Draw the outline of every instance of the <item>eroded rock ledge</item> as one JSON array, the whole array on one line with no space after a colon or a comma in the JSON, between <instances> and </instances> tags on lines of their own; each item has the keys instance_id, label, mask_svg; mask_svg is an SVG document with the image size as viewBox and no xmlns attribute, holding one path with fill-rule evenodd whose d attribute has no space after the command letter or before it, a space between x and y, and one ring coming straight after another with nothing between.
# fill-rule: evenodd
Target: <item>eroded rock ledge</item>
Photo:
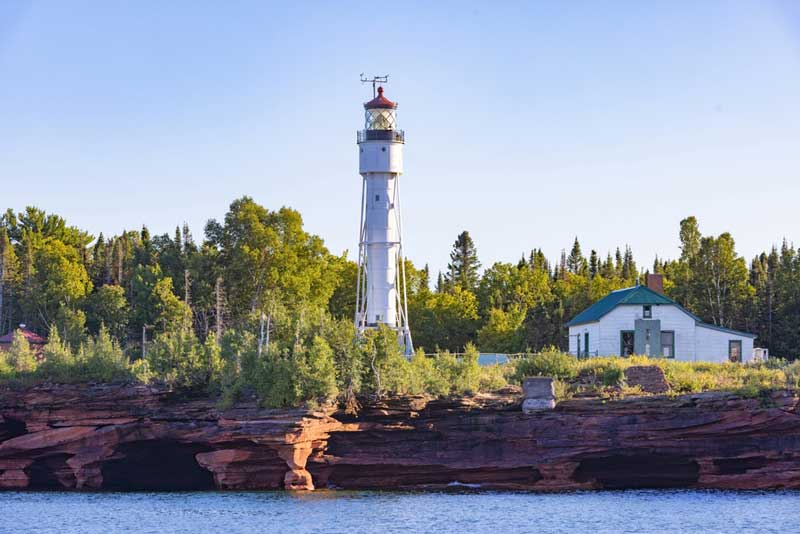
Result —
<instances>
[{"instance_id":1,"label":"eroded rock ledge","mask_svg":"<svg viewBox=\"0 0 800 534\"><path fill-rule=\"evenodd\" d=\"M798 399L792 392L774 392L769 398L743 399L720 393L675 397L643 397L612 402L593 399L567 401L548 412L526 415L521 412L519 391L509 389L495 394L443 400L420 397L401 397L363 403L358 417L336 411L266 410L247 403L222 411L210 400L185 400L164 389L129 385L62 385L16 390L0 389L0 489L144 490L371 488L388 489L429 488L463 485L491 488L549 490L657 487L723 488L738 489L800 488L800 418L797 413Z\"/></svg>"}]
</instances>

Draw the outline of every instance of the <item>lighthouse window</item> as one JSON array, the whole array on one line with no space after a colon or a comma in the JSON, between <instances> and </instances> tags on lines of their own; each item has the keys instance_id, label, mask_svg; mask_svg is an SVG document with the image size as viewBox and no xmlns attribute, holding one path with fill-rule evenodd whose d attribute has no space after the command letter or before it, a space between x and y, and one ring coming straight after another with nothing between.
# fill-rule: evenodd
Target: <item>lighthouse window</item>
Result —
<instances>
[{"instance_id":1,"label":"lighthouse window","mask_svg":"<svg viewBox=\"0 0 800 534\"><path fill-rule=\"evenodd\" d=\"M379 201L380 199L380 195L375 195L375 201Z\"/></svg>"},{"instance_id":2,"label":"lighthouse window","mask_svg":"<svg viewBox=\"0 0 800 534\"><path fill-rule=\"evenodd\" d=\"M390 130L394 129L396 122L395 111L387 109L372 109L366 111L366 129L377 130Z\"/></svg>"}]
</instances>

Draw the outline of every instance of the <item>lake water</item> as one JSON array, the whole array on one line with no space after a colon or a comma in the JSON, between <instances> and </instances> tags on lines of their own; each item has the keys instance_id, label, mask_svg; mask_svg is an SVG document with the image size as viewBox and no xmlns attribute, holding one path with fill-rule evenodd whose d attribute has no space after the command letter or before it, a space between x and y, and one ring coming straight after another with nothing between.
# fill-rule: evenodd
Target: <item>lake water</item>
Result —
<instances>
[{"instance_id":1,"label":"lake water","mask_svg":"<svg viewBox=\"0 0 800 534\"><path fill-rule=\"evenodd\" d=\"M800 492L639 491L545 494L523 493L411 493L322 491L305 494L290 494L283 492L216 493L0 493L0 533L35 532L45 534L181 533L194 534L217 532L234 534L271 532L294 533L393 533L414 532L503 534L516 532L579 533L800 533Z\"/></svg>"}]
</instances>

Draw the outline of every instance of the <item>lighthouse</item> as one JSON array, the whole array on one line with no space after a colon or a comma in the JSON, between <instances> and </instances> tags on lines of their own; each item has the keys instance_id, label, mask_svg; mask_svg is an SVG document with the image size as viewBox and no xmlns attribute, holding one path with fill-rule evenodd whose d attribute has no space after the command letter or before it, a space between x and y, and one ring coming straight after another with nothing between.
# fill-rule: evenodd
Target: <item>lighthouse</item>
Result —
<instances>
[{"instance_id":1,"label":"lighthouse","mask_svg":"<svg viewBox=\"0 0 800 534\"><path fill-rule=\"evenodd\" d=\"M362 189L355 324L359 332L384 324L397 332L399 342L408 356L414 351L408 322L399 184L399 178L403 171L404 132L397 128L397 104L385 97L383 87L378 87L376 97L364 104L365 114L364 129L357 132L357 141L359 153L359 172L362 177Z\"/></svg>"}]
</instances>

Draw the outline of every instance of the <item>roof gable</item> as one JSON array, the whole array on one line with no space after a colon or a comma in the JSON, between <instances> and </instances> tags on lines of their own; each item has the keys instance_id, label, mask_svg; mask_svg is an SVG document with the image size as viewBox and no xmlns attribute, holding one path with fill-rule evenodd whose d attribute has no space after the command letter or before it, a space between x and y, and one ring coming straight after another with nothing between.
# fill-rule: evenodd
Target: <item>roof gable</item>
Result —
<instances>
[{"instance_id":1,"label":"roof gable","mask_svg":"<svg viewBox=\"0 0 800 534\"><path fill-rule=\"evenodd\" d=\"M19 328L1 337L0 338L0 343L9 344L13 342L13 338L16 331L19 331L26 339L29 343L34 344L46 344L48 340L30 330L22 328Z\"/></svg>"},{"instance_id":2,"label":"roof gable","mask_svg":"<svg viewBox=\"0 0 800 534\"><path fill-rule=\"evenodd\" d=\"M671 299L646 287L640 285L611 292L605 297L596 302L580 313L565 325L570 326L598 321L604 316L620 305L672 305L677 307L689 315L697 320L695 316L686 310Z\"/></svg>"}]
</instances>

